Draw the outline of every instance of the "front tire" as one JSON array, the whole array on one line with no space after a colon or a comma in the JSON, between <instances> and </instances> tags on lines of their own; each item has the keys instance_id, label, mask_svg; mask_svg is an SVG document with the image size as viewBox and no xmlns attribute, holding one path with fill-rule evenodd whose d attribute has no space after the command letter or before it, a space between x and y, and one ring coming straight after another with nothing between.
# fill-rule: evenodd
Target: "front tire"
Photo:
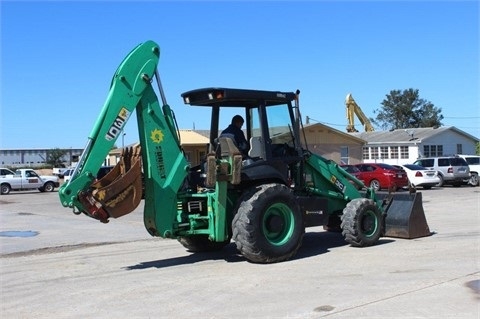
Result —
<instances>
[{"instance_id":1,"label":"front tire","mask_svg":"<svg viewBox=\"0 0 480 319\"><path fill-rule=\"evenodd\" d=\"M342 233L346 241L353 246L358 247L364 247L373 245L377 243L382 233L383 221L382 213L373 200L365 198L356 198L349 202L343 211L341 228L342 226Z\"/></svg>"},{"instance_id":2,"label":"front tire","mask_svg":"<svg viewBox=\"0 0 480 319\"><path fill-rule=\"evenodd\" d=\"M243 256L252 262L259 263L271 263L284 261L289 259L295 255L301 245L305 229L300 208L294 196L289 188L282 184L267 184L251 188L241 199L241 202L232 223L233 235L237 248Z\"/></svg>"}]
</instances>

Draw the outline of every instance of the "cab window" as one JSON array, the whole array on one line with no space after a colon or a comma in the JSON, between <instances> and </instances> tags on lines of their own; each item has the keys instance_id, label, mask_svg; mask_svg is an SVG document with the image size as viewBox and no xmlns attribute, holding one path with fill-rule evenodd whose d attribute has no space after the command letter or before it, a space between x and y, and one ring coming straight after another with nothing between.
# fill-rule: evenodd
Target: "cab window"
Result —
<instances>
[{"instance_id":1,"label":"cab window","mask_svg":"<svg viewBox=\"0 0 480 319\"><path fill-rule=\"evenodd\" d=\"M269 133L272 144L287 144L293 147L293 138L290 115L288 111L287 105L278 105L266 108L267 115L267 119L269 124Z\"/></svg>"}]
</instances>

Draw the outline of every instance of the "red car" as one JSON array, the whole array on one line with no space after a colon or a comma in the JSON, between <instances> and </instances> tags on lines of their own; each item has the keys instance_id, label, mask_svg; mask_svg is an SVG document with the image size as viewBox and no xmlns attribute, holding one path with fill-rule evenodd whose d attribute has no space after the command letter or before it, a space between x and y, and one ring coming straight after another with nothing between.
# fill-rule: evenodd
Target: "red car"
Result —
<instances>
[{"instance_id":1,"label":"red car","mask_svg":"<svg viewBox=\"0 0 480 319\"><path fill-rule=\"evenodd\" d=\"M372 187L375 191L383 189L388 189L394 191L400 188L408 186L408 178L406 173L403 169L398 169L390 165L382 163L364 163L355 165L361 172L360 180L364 181L365 185Z\"/></svg>"},{"instance_id":2,"label":"red car","mask_svg":"<svg viewBox=\"0 0 480 319\"><path fill-rule=\"evenodd\" d=\"M354 165L346 165L343 164L339 166L342 168L351 175L360 180L363 182L362 178L361 177L361 173L359 169ZM361 187L357 185L352 181L351 180L352 185L354 185L357 189L361 189Z\"/></svg>"}]
</instances>

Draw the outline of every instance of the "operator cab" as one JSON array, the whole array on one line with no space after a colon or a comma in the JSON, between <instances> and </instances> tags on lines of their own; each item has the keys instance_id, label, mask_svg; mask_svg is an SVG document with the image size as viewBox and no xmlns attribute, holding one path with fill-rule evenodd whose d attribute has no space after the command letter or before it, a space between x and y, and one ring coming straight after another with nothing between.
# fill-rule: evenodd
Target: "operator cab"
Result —
<instances>
[{"instance_id":1,"label":"operator cab","mask_svg":"<svg viewBox=\"0 0 480 319\"><path fill-rule=\"evenodd\" d=\"M239 114L245 119L244 128L245 137L249 143L248 156L244 156L242 175L242 182L250 180L280 179L286 183L289 178L292 165L299 162L302 158L299 134L299 128L295 129L295 116L293 102L297 100L297 95L292 92L266 91L223 88L204 88L186 92L181 95L185 103L194 106L201 106L212 107L209 146L209 152L216 151L218 138L223 129L228 125L232 115Z\"/></svg>"}]
</instances>

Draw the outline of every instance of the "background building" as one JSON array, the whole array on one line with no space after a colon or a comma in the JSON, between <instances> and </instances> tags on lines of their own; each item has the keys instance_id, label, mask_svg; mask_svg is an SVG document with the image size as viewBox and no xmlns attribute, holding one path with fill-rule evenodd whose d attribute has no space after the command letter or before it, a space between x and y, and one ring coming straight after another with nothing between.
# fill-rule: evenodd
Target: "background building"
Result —
<instances>
[{"instance_id":1,"label":"background building","mask_svg":"<svg viewBox=\"0 0 480 319\"><path fill-rule=\"evenodd\" d=\"M480 142L478 138L454 127L398 129L400 130L351 133L343 132L320 123L306 124L300 137L305 138L308 149L312 152L341 164L356 164L364 162L377 162L398 165L412 163L418 158L423 157L463 154L476 154L476 144ZM208 152L209 130L184 130L180 131L180 139L185 155L193 167L200 164ZM0 150L0 165L10 167L28 166L33 167L45 165L48 154L52 149L11 149L9 150ZM72 149L65 149L66 154L62 159L67 167L75 164L82 153L83 149ZM102 165L115 165L121 157L122 148L112 149Z\"/></svg>"},{"instance_id":2,"label":"background building","mask_svg":"<svg viewBox=\"0 0 480 319\"><path fill-rule=\"evenodd\" d=\"M32 167L37 167L42 166L46 164L49 153L53 149L5 149L0 151L0 165L4 166L13 167L23 167L27 166ZM83 150L84 149L76 149L71 148L67 149L60 149L66 152L62 159L66 167L67 166L71 166L73 162L77 162Z\"/></svg>"},{"instance_id":3,"label":"background building","mask_svg":"<svg viewBox=\"0 0 480 319\"><path fill-rule=\"evenodd\" d=\"M417 159L423 157L431 157L460 154L476 154L476 145L480 140L477 138L465 132L454 127L429 128L422 128L400 129L388 131L349 133L366 141L362 158L363 162L377 162L398 165L412 163Z\"/></svg>"}]
</instances>

